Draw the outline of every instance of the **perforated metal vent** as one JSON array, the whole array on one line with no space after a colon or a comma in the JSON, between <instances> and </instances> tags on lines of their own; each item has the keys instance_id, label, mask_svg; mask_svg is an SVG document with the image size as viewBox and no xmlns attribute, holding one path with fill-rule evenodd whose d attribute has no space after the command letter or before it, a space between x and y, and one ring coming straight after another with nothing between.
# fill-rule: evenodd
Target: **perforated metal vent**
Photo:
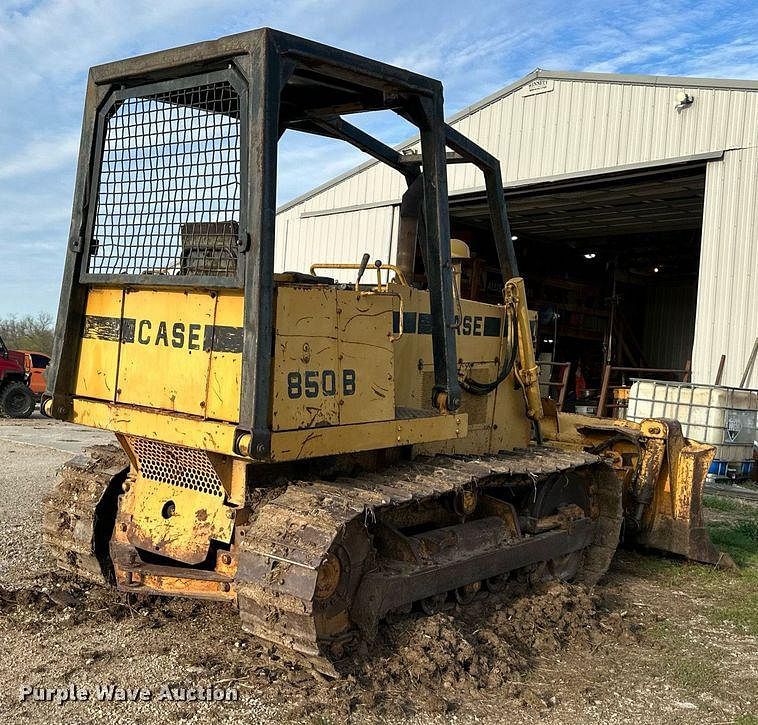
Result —
<instances>
[{"instance_id":1,"label":"perforated metal vent","mask_svg":"<svg viewBox=\"0 0 758 725\"><path fill-rule=\"evenodd\" d=\"M130 438L129 442L138 460L140 471L143 477L151 480L183 487L211 495L224 497L224 489L220 479L205 452L166 444L142 438Z\"/></svg>"}]
</instances>

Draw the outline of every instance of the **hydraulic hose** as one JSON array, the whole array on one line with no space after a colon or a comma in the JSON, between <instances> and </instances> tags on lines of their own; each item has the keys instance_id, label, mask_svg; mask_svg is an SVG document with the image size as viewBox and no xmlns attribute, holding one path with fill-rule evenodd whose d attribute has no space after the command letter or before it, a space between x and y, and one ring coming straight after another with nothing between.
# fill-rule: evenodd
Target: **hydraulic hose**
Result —
<instances>
[{"instance_id":1,"label":"hydraulic hose","mask_svg":"<svg viewBox=\"0 0 758 725\"><path fill-rule=\"evenodd\" d=\"M463 390L473 395L484 396L494 391L508 376L513 370L518 352L518 326L515 320L516 314L511 303L505 305L507 334L510 345L509 354L504 357L503 364L496 378L489 382L478 381L467 375L460 383Z\"/></svg>"}]
</instances>

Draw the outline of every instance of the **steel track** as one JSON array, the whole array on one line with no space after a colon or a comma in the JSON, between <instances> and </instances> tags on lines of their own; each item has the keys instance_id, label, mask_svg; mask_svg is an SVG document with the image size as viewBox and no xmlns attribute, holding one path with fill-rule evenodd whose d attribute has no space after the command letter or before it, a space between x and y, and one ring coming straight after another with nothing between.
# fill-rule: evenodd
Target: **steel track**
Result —
<instances>
[{"instance_id":1,"label":"steel track","mask_svg":"<svg viewBox=\"0 0 758 725\"><path fill-rule=\"evenodd\" d=\"M59 470L55 488L43 499L43 520L42 525L43 541L54 556L59 567L80 577L101 584L110 584L111 569L108 554L108 543L115 518L116 499L129 468L127 456L118 445L92 446L64 464Z\"/></svg>"},{"instance_id":2,"label":"steel track","mask_svg":"<svg viewBox=\"0 0 758 725\"><path fill-rule=\"evenodd\" d=\"M253 523L238 530L239 562L234 584L244 630L310 659L319 670L333 674L332 654L344 639L356 639L355 619L376 620L385 612L350 612L362 574L382 570L366 532L387 512L418 506L463 489L516 485L533 487L535 492L553 475L583 470L593 473L592 498L593 541L585 551L578 579L592 584L606 572L618 543L622 518L620 481L598 456L537 446L505 454L481 456L439 456L396 465L385 470L332 481L294 481L275 499L266 501L255 511ZM43 538L61 568L98 584L112 584L108 545L115 516L115 503L129 468L125 453L116 446L94 446L65 464L59 472L58 484L44 500ZM337 553L340 559L344 583L329 601L320 603L315 595L319 568L327 556Z\"/></svg>"},{"instance_id":3,"label":"steel track","mask_svg":"<svg viewBox=\"0 0 758 725\"><path fill-rule=\"evenodd\" d=\"M307 657L320 670L334 675L329 649L341 637L340 626L347 624L356 584L349 584L343 594L343 606L320 606L315 593L319 567L330 552L339 552L343 564L364 570L382 566L373 560L371 552L354 544L356 534L377 522L385 511L404 506L414 506L464 488L485 489L518 481L520 485L533 485L535 490L551 475L590 467L597 475L594 498L595 537L584 558L584 566L578 578L592 584L606 572L618 543L622 517L620 481L597 456L579 452L568 452L544 446L499 455L477 456L440 456L396 466L386 470L333 481L299 481L290 485L283 494L262 506L241 544L236 582L240 614L245 631ZM349 570L343 575L350 582L355 572ZM361 619L371 619L373 614L361 611Z\"/></svg>"}]
</instances>

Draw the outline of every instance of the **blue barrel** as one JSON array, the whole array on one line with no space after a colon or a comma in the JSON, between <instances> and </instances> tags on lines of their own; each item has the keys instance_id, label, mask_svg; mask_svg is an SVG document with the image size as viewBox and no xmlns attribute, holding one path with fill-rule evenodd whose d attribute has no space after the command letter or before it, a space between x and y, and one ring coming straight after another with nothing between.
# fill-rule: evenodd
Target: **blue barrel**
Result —
<instances>
[{"instance_id":1,"label":"blue barrel","mask_svg":"<svg viewBox=\"0 0 758 725\"><path fill-rule=\"evenodd\" d=\"M714 460L711 464L709 469L708 474L716 476L727 476L729 461Z\"/></svg>"}]
</instances>

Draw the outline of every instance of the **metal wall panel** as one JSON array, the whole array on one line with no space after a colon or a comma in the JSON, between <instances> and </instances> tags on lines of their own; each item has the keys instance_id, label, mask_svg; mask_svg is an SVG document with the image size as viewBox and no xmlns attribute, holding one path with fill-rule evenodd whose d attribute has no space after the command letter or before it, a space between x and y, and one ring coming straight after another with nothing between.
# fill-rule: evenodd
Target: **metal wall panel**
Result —
<instances>
[{"instance_id":1,"label":"metal wall panel","mask_svg":"<svg viewBox=\"0 0 758 725\"><path fill-rule=\"evenodd\" d=\"M615 81L543 77L551 89L534 95L527 84L455 121L452 125L501 159L505 184L524 180L676 158L713 151L758 145L758 90L696 87L687 90L696 99L689 108L675 109L678 94L685 84L659 85L627 81L622 77ZM397 202L404 186L401 175L382 164L371 164L357 173L341 179L297 205L303 211L337 209L362 203ZM448 171L451 194L482 186L481 175L469 166L456 165ZM417 148L417 144L409 142L405 148Z\"/></svg>"},{"instance_id":2,"label":"metal wall panel","mask_svg":"<svg viewBox=\"0 0 758 725\"><path fill-rule=\"evenodd\" d=\"M707 167L698 297L693 358L693 377L698 382L713 383L721 354L727 354L723 383L730 386L738 385L758 331L758 147L725 152L723 160L710 162ZM748 383L748 387L758 388L758 365Z\"/></svg>"},{"instance_id":3,"label":"metal wall panel","mask_svg":"<svg viewBox=\"0 0 758 725\"><path fill-rule=\"evenodd\" d=\"M363 254L368 251L372 260L378 259L389 263L394 256L393 240L396 235L397 207L389 206L350 212L300 218L300 213L281 215L277 220L277 232L275 262L275 271L295 271L308 272L312 263L336 262L341 263L359 263ZM326 271L321 273L347 283L355 280L355 271Z\"/></svg>"}]
</instances>

